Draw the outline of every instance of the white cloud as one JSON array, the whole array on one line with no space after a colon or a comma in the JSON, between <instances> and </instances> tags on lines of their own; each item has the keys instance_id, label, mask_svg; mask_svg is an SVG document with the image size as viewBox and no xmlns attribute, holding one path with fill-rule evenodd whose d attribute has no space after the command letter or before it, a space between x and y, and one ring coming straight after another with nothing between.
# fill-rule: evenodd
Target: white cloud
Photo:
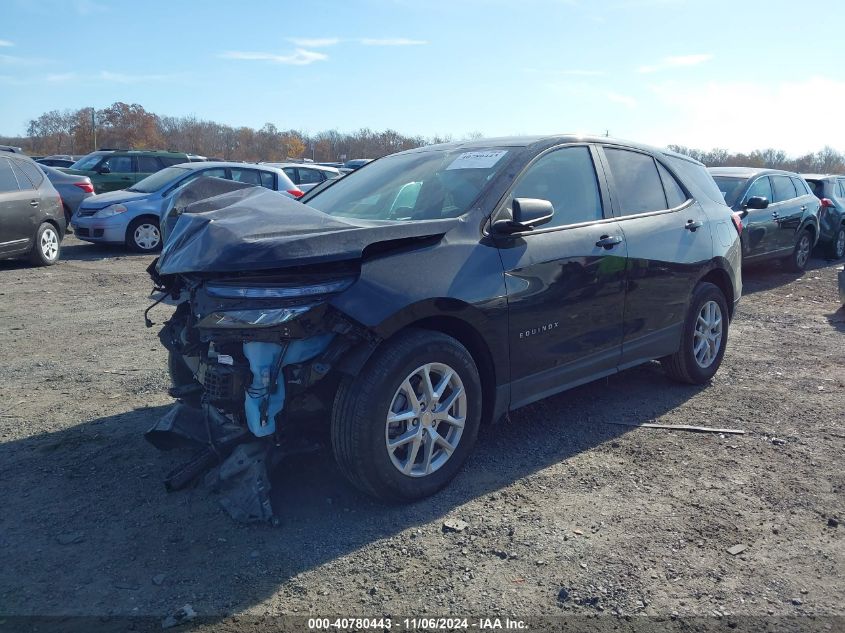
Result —
<instances>
[{"instance_id":1,"label":"white cloud","mask_svg":"<svg viewBox=\"0 0 845 633\"><path fill-rule=\"evenodd\" d=\"M611 91L607 91L605 94L605 98L613 102L618 103L632 109L637 107L637 100L632 97Z\"/></svg>"},{"instance_id":2,"label":"white cloud","mask_svg":"<svg viewBox=\"0 0 845 633\"><path fill-rule=\"evenodd\" d=\"M841 150L845 149L845 128L830 123L841 119L841 104L845 99L845 81L821 77L811 77L802 81L777 83L729 82L711 82L703 85L673 82L667 82L651 87L662 110L656 116L659 120L652 129L643 131L643 140L662 145L673 143L704 149L719 147L742 152L772 147L782 149L791 155L803 154L830 145ZM796 95L825 95L822 99L799 99Z\"/></svg>"},{"instance_id":3,"label":"white cloud","mask_svg":"<svg viewBox=\"0 0 845 633\"><path fill-rule=\"evenodd\" d=\"M10 55L0 54L0 66L28 66L44 64L50 61L46 59L36 58L28 58Z\"/></svg>"},{"instance_id":4,"label":"white cloud","mask_svg":"<svg viewBox=\"0 0 845 633\"><path fill-rule=\"evenodd\" d=\"M692 54L690 55L665 57L657 63L653 65L645 65L638 68L638 73L652 73L670 69L694 66L707 62L713 58L713 54Z\"/></svg>"},{"instance_id":5,"label":"white cloud","mask_svg":"<svg viewBox=\"0 0 845 633\"><path fill-rule=\"evenodd\" d=\"M310 48L320 48L334 46L340 43L340 38L289 38L290 42L299 47Z\"/></svg>"},{"instance_id":6,"label":"white cloud","mask_svg":"<svg viewBox=\"0 0 845 633\"><path fill-rule=\"evenodd\" d=\"M140 74L136 75L109 71L100 71L97 76L99 80L125 84L155 82L160 81L168 81L177 79L180 75L172 74Z\"/></svg>"},{"instance_id":7,"label":"white cloud","mask_svg":"<svg viewBox=\"0 0 845 633\"><path fill-rule=\"evenodd\" d=\"M14 46L14 43L8 40L0 39L0 47L10 47Z\"/></svg>"},{"instance_id":8,"label":"white cloud","mask_svg":"<svg viewBox=\"0 0 845 633\"><path fill-rule=\"evenodd\" d=\"M549 75L558 75L583 77L602 76L606 74L604 71L583 69L550 69L526 68L524 72Z\"/></svg>"},{"instance_id":9,"label":"white cloud","mask_svg":"<svg viewBox=\"0 0 845 633\"><path fill-rule=\"evenodd\" d=\"M287 55L281 55L263 52L231 51L220 54L220 57L228 59L246 60L269 61L275 63L289 65L307 65L317 61L322 61L328 59L327 55L317 52L299 48L294 53Z\"/></svg>"},{"instance_id":10,"label":"white cloud","mask_svg":"<svg viewBox=\"0 0 845 633\"><path fill-rule=\"evenodd\" d=\"M429 43L424 40L419 40L404 38L364 38L359 40L362 45L369 46L408 46L425 45Z\"/></svg>"}]
</instances>

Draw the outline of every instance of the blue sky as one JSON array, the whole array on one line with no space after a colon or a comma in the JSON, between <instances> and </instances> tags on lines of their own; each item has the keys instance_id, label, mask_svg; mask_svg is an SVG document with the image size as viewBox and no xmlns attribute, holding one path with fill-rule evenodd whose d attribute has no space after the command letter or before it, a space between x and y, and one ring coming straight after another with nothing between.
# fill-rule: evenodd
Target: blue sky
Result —
<instances>
[{"instance_id":1,"label":"blue sky","mask_svg":"<svg viewBox=\"0 0 845 633\"><path fill-rule=\"evenodd\" d=\"M795 154L830 145L845 151L845 125L830 123L841 120L845 95L845 54L839 43L845 38L845 3L839 1L605 0L276 0L164 0L0 0L0 134L22 134L29 119L47 110L108 105L117 100L139 104L161 115L190 115L234 125L262 126L265 122L306 131L392 128L407 134L449 134L457 138L476 130L487 136L529 133L578 132L605 133L659 145L670 143L741 150L774 146Z\"/></svg>"}]
</instances>

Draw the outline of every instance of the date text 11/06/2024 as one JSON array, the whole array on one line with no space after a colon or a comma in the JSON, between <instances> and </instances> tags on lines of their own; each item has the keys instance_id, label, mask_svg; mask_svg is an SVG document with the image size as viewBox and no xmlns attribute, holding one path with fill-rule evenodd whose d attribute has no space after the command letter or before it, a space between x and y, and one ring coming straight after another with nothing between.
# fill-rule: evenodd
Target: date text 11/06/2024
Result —
<instances>
[{"instance_id":1,"label":"date text 11/06/2024","mask_svg":"<svg viewBox=\"0 0 845 633\"><path fill-rule=\"evenodd\" d=\"M517 630L524 631L528 629L527 623L521 620L506 618L405 618L398 619L390 618L311 618L307 621L309 630L392 630L450 630L466 629L487 630Z\"/></svg>"}]
</instances>

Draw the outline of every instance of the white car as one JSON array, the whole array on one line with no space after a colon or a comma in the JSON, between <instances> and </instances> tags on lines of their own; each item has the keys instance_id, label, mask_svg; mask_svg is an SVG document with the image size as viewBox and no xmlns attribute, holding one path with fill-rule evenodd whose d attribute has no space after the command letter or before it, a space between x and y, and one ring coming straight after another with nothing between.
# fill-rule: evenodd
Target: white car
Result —
<instances>
[{"instance_id":1,"label":"white car","mask_svg":"<svg viewBox=\"0 0 845 633\"><path fill-rule=\"evenodd\" d=\"M309 163L279 162L265 162L260 164L276 167L282 169L293 182L304 192L310 191L309 190L327 180L339 178L343 175L337 168Z\"/></svg>"}]
</instances>

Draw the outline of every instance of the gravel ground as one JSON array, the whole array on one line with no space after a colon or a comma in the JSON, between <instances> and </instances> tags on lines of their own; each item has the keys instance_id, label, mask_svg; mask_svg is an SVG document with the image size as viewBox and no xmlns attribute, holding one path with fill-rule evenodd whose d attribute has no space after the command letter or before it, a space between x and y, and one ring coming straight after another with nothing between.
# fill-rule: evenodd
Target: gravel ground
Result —
<instances>
[{"instance_id":1,"label":"gravel ground","mask_svg":"<svg viewBox=\"0 0 845 633\"><path fill-rule=\"evenodd\" d=\"M406 506L385 506L362 495L343 481L328 452L293 458L273 474L274 504L283 511L282 527L236 525L204 489L167 494L161 479L186 456L156 452L141 435L169 405L164 349L142 319L150 284L143 270L151 258L84 244L69 236L59 265L39 270L17 262L0 262L0 550L0 615L167 615L188 602L200 616L286 614L396 616L492 614L499 615L626 614L730 616L845 615L845 501L841 463L845 441L845 314L837 302L835 263L813 258L809 271L798 277L773 264L745 270L745 289L721 370L707 387L681 386L668 381L655 363L573 390L511 414L510 420L483 428L475 453L453 484L432 499ZM746 430L746 435L699 434L611 425L610 421L705 425ZM460 531L444 531L444 521L458 519L467 525ZM161 321L169 307L154 309L153 320ZM735 556L727 551L738 544L746 548Z\"/></svg>"}]
</instances>

